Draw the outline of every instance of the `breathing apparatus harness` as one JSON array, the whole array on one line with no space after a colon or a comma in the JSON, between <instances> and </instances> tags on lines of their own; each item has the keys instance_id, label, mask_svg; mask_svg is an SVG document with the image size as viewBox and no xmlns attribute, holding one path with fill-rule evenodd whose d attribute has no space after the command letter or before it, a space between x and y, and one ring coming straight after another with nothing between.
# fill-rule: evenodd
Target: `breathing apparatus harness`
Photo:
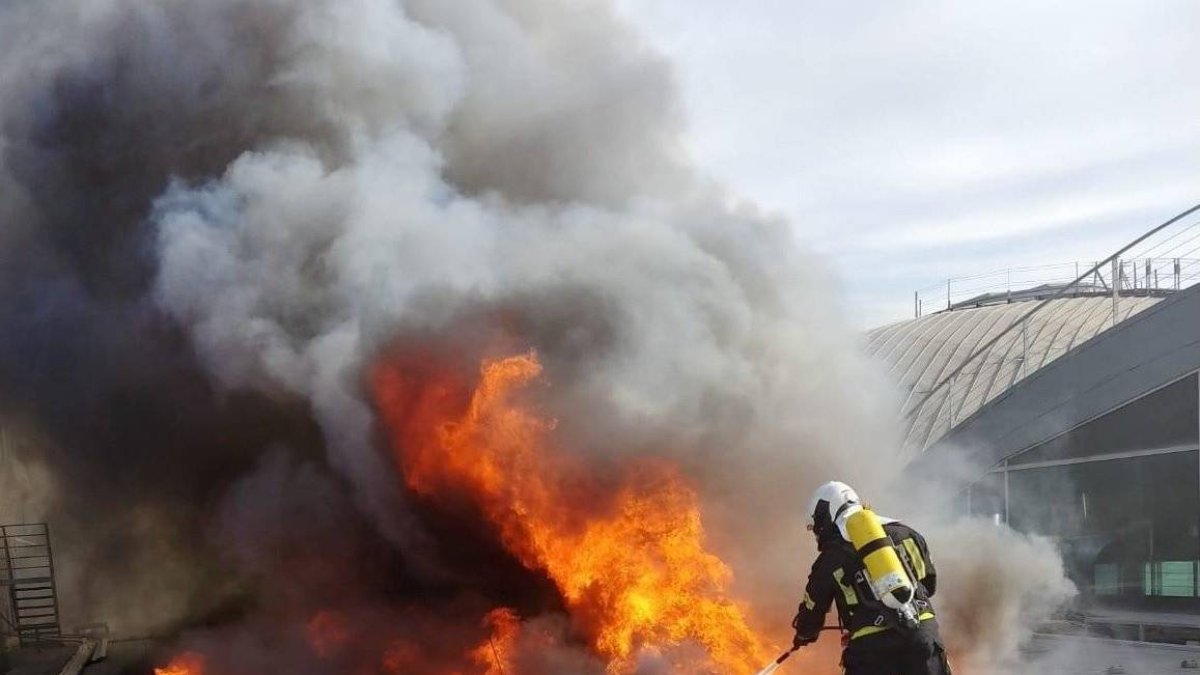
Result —
<instances>
[{"instance_id":1,"label":"breathing apparatus harness","mask_svg":"<svg viewBox=\"0 0 1200 675\"><path fill-rule=\"evenodd\" d=\"M876 621L876 628L888 627L910 634L918 630L920 621L916 595L917 578L905 551L896 545L884 528L886 522L867 506L852 502L848 502L839 508L834 521L853 548L861 567L855 574L856 585L867 588L874 599L882 605L882 611Z\"/></svg>"}]
</instances>

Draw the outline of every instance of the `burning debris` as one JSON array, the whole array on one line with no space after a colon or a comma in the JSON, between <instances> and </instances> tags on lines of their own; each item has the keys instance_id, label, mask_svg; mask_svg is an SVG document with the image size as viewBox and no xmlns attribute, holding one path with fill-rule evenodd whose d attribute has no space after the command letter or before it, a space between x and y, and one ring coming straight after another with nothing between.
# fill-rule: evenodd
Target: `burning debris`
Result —
<instances>
[{"instance_id":1,"label":"burning debris","mask_svg":"<svg viewBox=\"0 0 1200 675\"><path fill-rule=\"evenodd\" d=\"M485 668L485 675L499 675L512 670L520 627L520 620L510 609L502 608L491 611L485 619L485 626L491 631L486 644L482 644L471 653L471 660L477 665Z\"/></svg>"},{"instance_id":2,"label":"burning debris","mask_svg":"<svg viewBox=\"0 0 1200 675\"><path fill-rule=\"evenodd\" d=\"M185 652L174 657L168 665L160 668L155 668L155 675L206 675L206 670L205 665L207 660L200 654L192 652Z\"/></svg>"}]
</instances>

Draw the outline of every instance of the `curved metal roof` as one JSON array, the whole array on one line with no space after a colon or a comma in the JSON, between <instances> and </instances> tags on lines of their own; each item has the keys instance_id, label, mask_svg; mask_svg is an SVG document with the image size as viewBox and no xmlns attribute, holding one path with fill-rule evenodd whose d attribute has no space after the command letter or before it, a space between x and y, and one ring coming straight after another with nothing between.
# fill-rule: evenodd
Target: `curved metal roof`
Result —
<instances>
[{"instance_id":1,"label":"curved metal roof","mask_svg":"<svg viewBox=\"0 0 1200 675\"><path fill-rule=\"evenodd\" d=\"M920 453L954 426L1025 377L1114 325L1112 297L1093 296L1057 298L1028 320L1026 329L1017 329L974 360L948 385L927 400L927 394L986 341L998 334L1029 310L1030 304L1022 302L943 312L878 328L868 333L867 353L883 362L899 385L903 399L901 418L906 426L902 451L905 460ZM1121 296L1118 308L1118 322L1159 302L1163 298Z\"/></svg>"}]
</instances>

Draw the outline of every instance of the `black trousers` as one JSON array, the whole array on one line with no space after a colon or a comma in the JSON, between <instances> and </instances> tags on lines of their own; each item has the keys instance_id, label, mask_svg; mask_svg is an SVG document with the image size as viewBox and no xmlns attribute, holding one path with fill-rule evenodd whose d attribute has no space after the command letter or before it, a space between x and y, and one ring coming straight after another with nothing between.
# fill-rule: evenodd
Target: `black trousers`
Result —
<instances>
[{"instance_id":1,"label":"black trousers","mask_svg":"<svg viewBox=\"0 0 1200 675\"><path fill-rule=\"evenodd\" d=\"M844 675L952 675L943 646L935 636L927 634L914 639L903 640L881 635L876 639L872 636L851 642L843 653Z\"/></svg>"}]
</instances>

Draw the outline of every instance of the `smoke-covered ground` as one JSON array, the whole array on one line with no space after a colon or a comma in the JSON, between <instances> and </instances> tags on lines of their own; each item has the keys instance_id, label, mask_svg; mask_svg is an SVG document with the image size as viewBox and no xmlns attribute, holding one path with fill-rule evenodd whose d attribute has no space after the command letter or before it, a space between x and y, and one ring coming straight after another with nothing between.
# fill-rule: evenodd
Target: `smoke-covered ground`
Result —
<instances>
[{"instance_id":1,"label":"smoke-covered ground","mask_svg":"<svg viewBox=\"0 0 1200 675\"><path fill-rule=\"evenodd\" d=\"M0 391L7 413L45 434L18 454L42 502L24 509L49 515L67 562L66 607L76 619L106 619L124 634L192 629L190 643L211 652L222 672L314 668L287 645L304 637L304 613L325 605L343 608L355 625L392 625L437 654L483 635L477 620L496 603L529 605L535 635L569 634L550 589L500 550L454 551L453 540L487 546L487 533L454 530L407 494L381 434L365 377L385 352L428 353L467 371L485 358L535 350L545 367L547 385L536 398L561 444L602 472L634 457L674 461L700 493L710 546L734 569L736 595L749 601L759 621L786 631L812 552L802 511L810 489L831 477L850 482L909 520L895 486L894 409L886 380L859 353L821 262L805 252L796 227L736 199L693 167L682 148L683 121L669 66L601 0L206 0L49 0L0 4ZM977 524L925 523L944 579L946 635L972 673L1010 657L1025 629L1067 592L1055 553L1044 544ZM596 668L592 655L565 648L549 651L528 673ZM384 649L394 635L382 630L360 636L362 650Z\"/></svg>"},{"instance_id":2,"label":"smoke-covered ground","mask_svg":"<svg viewBox=\"0 0 1200 675\"><path fill-rule=\"evenodd\" d=\"M1193 646L1138 643L1079 637L1060 637L1038 636L1025 647L1025 662L1007 671L1013 675L1087 675L1112 671L1133 675L1173 675L1179 673L1184 662L1193 662L1200 658L1200 648Z\"/></svg>"}]
</instances>

